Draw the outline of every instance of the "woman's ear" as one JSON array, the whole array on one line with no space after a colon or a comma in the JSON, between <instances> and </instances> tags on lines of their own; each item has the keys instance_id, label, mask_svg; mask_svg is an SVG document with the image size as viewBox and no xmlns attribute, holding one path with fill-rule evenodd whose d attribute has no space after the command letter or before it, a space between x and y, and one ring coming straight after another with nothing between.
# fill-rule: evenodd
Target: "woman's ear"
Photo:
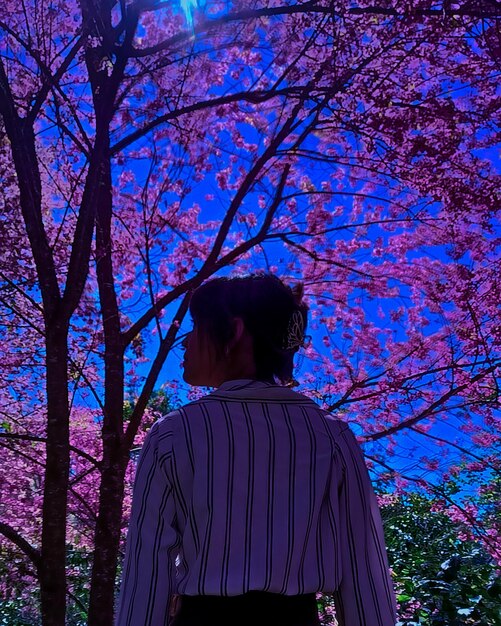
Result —
<instances>
[{"instance_id":1,"label":"woman's ear","mask_svg":"<svg viewBox=\"0 0 501 626\"><path fill-rule=\"evenodd\" d=\"M233 328L233 335L227 346L228 351L232 349L239 343L243 336L246 331L245 325L243 319L239 317L235 317L232 322Z\"/></svg>"}]
</instances>

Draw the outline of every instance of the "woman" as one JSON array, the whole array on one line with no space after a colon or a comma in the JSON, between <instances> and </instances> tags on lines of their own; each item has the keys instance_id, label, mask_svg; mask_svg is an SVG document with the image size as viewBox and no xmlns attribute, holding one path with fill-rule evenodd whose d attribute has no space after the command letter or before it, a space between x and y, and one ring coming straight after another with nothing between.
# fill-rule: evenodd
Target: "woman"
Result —
<instances>
[{"instance_id":1,"label":"woman","mask_svg":"<svg viewBox=\"0 0 501 626\"><path fill-rule=\"evenodd\" d=\"M333 593L339 626L394 626L396 618L394 593L388 567L378 507L358 443L346 424L321 410L313 401L283 385L292 380L293 357L303 343L308 313L298 289L294 292L273 275L253 275L248 277L210 280L194 291L189 308L195 325L185 340L184 379L190 385L216 387L214 392L171 413L154 424L144 444L137 470L117 626L219 626L245 623L260 626L318 626L315 592Z\"/></svg>"}]
</instances>

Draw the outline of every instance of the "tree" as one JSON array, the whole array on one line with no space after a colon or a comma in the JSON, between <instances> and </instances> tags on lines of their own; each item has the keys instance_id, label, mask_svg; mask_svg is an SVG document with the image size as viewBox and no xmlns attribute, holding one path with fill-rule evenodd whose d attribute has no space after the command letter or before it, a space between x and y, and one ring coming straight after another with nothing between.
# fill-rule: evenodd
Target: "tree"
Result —
<instances>
[{"instance_id":1,"label":"tree","mask_svg":"<svg viewBox=\"0 0 501 626\"><path fill-rule=\"evenodd\" d=\"M428 626L489 626L498 622L500 618L499 600L501 593L501 582L496 562L471 535L469 525L461 521L454 521L442 511L442 503L436 498L431 498L415 492L402 496L387 493L380 495L388 554L397 592L397 601L399 609L399 626L417 626L421 624ZM323 597L320 602L324 617L323 624L335 623L333 601L328 597ZM479 507L490 499L482 495L474 499Z\"/></svg>"},{"instance_id":2,"label":"tree","mask_svg":"<svg viewBox=\"0 0 501 626\"><path fill-rule=\"evenodd\" d=\"M93 412L79 410L71 415L73 453L70 458L70 484L68 502L68 531L66 547L66 563L68 604L65 625L70 626L81 626L87 622L87 618L93 547L93 530L98 509L98 499L99 491L93 464L90 460L81 456L84 449L98 459L100 451L99 425ZM40 622L39 617L40 595L36 583L36 572L19 547L8 543L0 546L0 624L19 624L25 626L37 626ZM26 537L36 538L40 527L30 528L27 524L26 510L35 516L41 509L39 492L44 476L44 468L40 458L40 443L34 440L28 449L24 438L22 452L18 449L3 450L3 460L6 467L10 464L18 469L8 484L13 493L9 500L10 510L8 519L18 523L24 521L22 529ZM135 460L146 433L154 421L171 409L170 400L162 391L151 394L131 456ZM124 504L124 523L121 530L125 530L130 511L134 464L130 464L126 473ZM129 420L135 404L129 398L124 404L124 421ZM25 466L20 465L20 452ZM121 555L125 546L121 541ZM39 525L40 519L34 519Z\"/></svg>"},{"instance_id":3,"label":"tree","mask_svg":"<svg viewBox=\"0 0 501 626\"><path fill-rule=\"evenodd\" d=\"M25 513L12 509L12 499L22 489L10 475L3 483L1 533L28 557L39 577L43 624L64 624L67 543L77 524L67 515L73 487L71 469L78 458L97 498L86 519L93 557L88 624L111 624L128 457L165 360L175 354L192 289L217 272L267 267L305 280L315 329L324 335L324 345L306 351L315 365L303 379L332 409L361 424L374 467L393 477L403 434L424 438L468 459L480 471L494 467L500 354L497 206L500 186L491 151L499 136L499 40L497 3L488 1L438 5L426 2L369 4L327 0L299 2L207 2L190 27L173 3L149 0L128 2L2 0L0 76L0 169L3 182L0 273L4 355L0 404L5 421L0 438L5 456L25 477L33 459L44 468L43 488ZM85 428L99 428L99 445L78 446L78 416L93 415ZM126 423L123 412L127 388L138 396ZM460 440L449 432L458 426L464 431ZM445 471L455 461L444 457ZM435 427L445 421L447 432ZM435 459L425 461L435 471Z\"/></svg>"},{"instance_id":4,"label":"tree","mask_svg":"<svg viewBox=\"0 0 501 626\"><path fill-rule=\"evenodd\" d=\"M441 503L436 499L414 492L403 496L385 493L379 495L385 530L385 536L391 568L396 587L400 626L465 626L469 625L486 626L498 623L500 616L501 581L496 561L484 550L479 542L472 539L468 524L453 520L441 510ZM335 624L335 612L332 598L325 596L319 599L323 624ZM478 507L486 500L483 495L474 499Z\"/></svg>"},{"instance_id":5,"label":"tree","mask_svg":"<svg viewBox=\"0 0 501 626\"><path fill-rule=\"evenodd\" d=\"M501 585L495 562L481 546L469 538L468 526L451 520L445 513L435 510L435 501L413 493L410 497L402 498L383 508L388 549L396 582L402 624L423 623L432 626L438 625L459 626L470 624L485 626L496 623L500 617L499 604Z\"/></svg>"}]
</instances>

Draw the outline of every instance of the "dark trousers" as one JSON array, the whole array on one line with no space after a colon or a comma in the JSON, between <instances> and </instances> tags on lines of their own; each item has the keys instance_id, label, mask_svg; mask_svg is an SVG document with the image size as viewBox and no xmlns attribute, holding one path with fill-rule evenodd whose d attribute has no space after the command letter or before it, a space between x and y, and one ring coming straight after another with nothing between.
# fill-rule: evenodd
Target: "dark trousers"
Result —
<instances>
[{"instance_id":1,"label":"dark trousers","mask_svg":"<svg viewBox=\"0 0 501 626\"><path fill-rule=\"evenodd\" d=\"M171 622L171 626L237 626L241 624L250 624L258 626L320 626L315 595L311 594L296 596L288 596L258 591L252 591L243 595L235 596L181 596L178 611Z\"/></svg>"}]
</instances>

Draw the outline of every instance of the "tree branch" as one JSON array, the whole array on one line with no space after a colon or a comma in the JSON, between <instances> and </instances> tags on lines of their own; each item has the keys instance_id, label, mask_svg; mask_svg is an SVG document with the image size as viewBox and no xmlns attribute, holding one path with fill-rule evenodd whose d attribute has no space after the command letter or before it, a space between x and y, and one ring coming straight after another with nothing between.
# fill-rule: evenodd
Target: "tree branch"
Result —
<instances>
[{"instance_id":1,"label":"tree branch","mask_svg":"<svg viewBox=\"0 0 501 626\"><path fill-rule=\"evenodd\" d=\"M2 271L0 271L0 277L14 289L22 296L27 299L32 306L40 313L43 314L43 309L38 302L35 301L27 292L22 289Z\"/></svg>"},{"instance_id":2,"label":"tree branch","mask_svg":"<svg viewBox=\"0 0 501 626\"><path fill-rule=\"evenodd\" d=\"M44 437L37 436L31 435L25 435L17 433L10 433L0 432L0 438L15 440L22 440L40 442L44 443L48 440ZM70 445L69 447L71 451L84 458L90 462L98 469L100 469L100 462L96 459L84 451L74 446Z\"/></svg>"},{"instance_id":3,"label":"tree branch","mask_svg":"<svg viewBox=\"0 0 501 626\"><path fill-rule=\"evenodd\" d=\"M174 342L180 326L188 310L191 297L191 293L187 292L184 296L166 335L162 341L160 347L149 372L138 399L135 405L125 432L122 443L124 451L129 451L132 447L137 432L148 401L151 395L164 362Z\"/></svg>"},{"instance_id":4,"label":"tree branch","mask_svg":"<svg viewBox=\"0 0 501 626\"><path fill-rule=\"evenodd\" d=\"M38 52L32 49L27 50L33 57L42 71L44 78L41 88L36 96L34 103L27 115L27 124L32 125L36 118L50 90L55 87L59 87L59 81L72 63L79 51L83 46L87 39L88 33L84 30L73 47L64 59L54 74L52 74L48 67L43 62Z\"/></svg>"},{"instance_id":5,"label":"tree branch","mask_svg":"<svg viewBox=\"0 0 501 626\"><path fill-rule=\"evenodd\" d=\"M153 120L126 136L115 144L110 148L111 156L115 155L142 137L155 128L164 123L184 115L212 107L220 106L234 102L241 101L246 101L252 103L260 103L279 96L296 95L301 91L296 88L289 88L273 91L258 90L250 92L243 92L215 98L183 107L167 113Z\"/></svg>"},{"instance_id":6,"label":"tree branch","mask_svg":"<svg viewBox=\"0 0 501 626\"><path fill-rule=\"evenodd\" d=\"M18 115L3 63L0 57L0 111L11 146L13 160L17 176L20 196L20 204L37 271L38 279L42 295L46 320L52 317L60 301L60 295L53 255L48 242L41 214L41 180L36 151L33 129L26 121Z\"/></svg>"},{"instance_id":7,"label":"tree branch","mask_svg":"<svg viewBox=\"0 0 501 626\"><path fill-rule=\"evenodd\" d=\"M456 9L446 8L417 9L412 11L402 11L392 8L374 6L364 7L353 7L343 11L337 11L331 7L319 5L316 0L298 4L230 12L216 18L201 20L194 29L189 29L153 46L141 49L134 49L131 55L137 57L148 56L160 52L217 28L222 25L237 21L245 21L267 17L308 13L313 14L326 15L338 18L345 18L351 16L371 16L404 17L432 17L443 20L457 16L480 18L493 18L501 16L501 8L494 5L490 8L476 9L478 8L461 7ZM164 2L157 2L148 7L142 7L142 10L157 10L168 4Z\"/></svg>"},{"instance_id":8,"label":"tree branch","mask_svg":"<svg viewBox=\"0 0 501 626\"><path fill-rule=\"evenodd\" d=\"M498 368L500 364L496 364L480 372L469 381L461 385L452 388L438 399L416 415L403 421L399 424L379 432L366 436L367 441L374 441L391 435L403 429L411 427L442 409L444 404L451 398L465 390L471 385L481 380Z\"/></svg>"},{"instance_id":9,"label":"tree branch","mask_svg":"<svg viewBox=\"0 0 501 626\"><path fill-rule=\"evenodd\" d=\"M425 437L442 443L454 448L458 450L464 454L470 456L479 462L484 463L486 467L488 467L493 470L497 469L495 466L489 463L483 458L475 454L470 450L445 438L439 437L428 432L424 432L420 430L414 426L410 426L410 430Z\"/></svg>"},{"instance_id":10,"label":"tree branch","mask_svg":"<svg viewBox=\"0 0 501 626\"><path fill-rule=\"evenodd\" d=\"M302 245L289 239L289 236L277 234L277 237L283 240L285 244L297 249L317 262L335 266L348 271L370 279L375 278L372 275L334 260L326 258L322 258L315 252L309 250Z\"/></svg>"},{"instance_id":11,"label":"tree branch","mask_svg":"<svg viewBox=\"0 0 501 626\"><path fill-rule=\"evenodd\" d=\"M14 529L13 527L6 523L0 521L0 533L2 534L19 548L30 560L35 566L38 572L41 560L41 555L39 550L35 548Z\"/></svg>"},{"instance_id":12,"label":"tree branch","mask_svg":"<svg viewBox=\"0 0 501 626\"><path fill-rule=\"evenodd\" d=\"M436 496L448 502L449 505L457 509L468 519L471 529L486 543L495 547L494 541L488 536L482 523L471 513L463 508L439 487L430 483L426 483L426 489L431 492ZM393 474L397 474L407 481L416 483L421 487L423 487L423 479L413 477L404 474L398 470L396 470L383 461L376 457L370 455L364 454L365 458L377 463L388 470Z\"/></svg>"}]
</instances>

